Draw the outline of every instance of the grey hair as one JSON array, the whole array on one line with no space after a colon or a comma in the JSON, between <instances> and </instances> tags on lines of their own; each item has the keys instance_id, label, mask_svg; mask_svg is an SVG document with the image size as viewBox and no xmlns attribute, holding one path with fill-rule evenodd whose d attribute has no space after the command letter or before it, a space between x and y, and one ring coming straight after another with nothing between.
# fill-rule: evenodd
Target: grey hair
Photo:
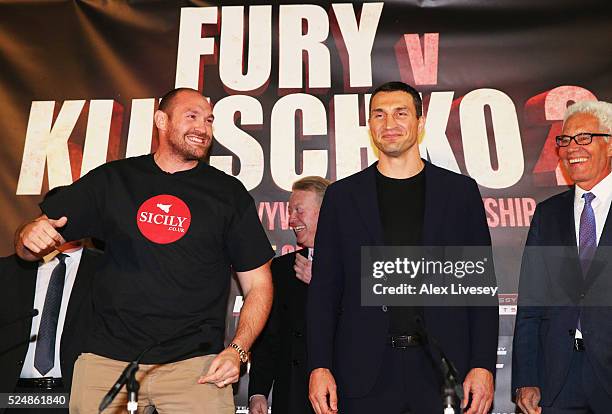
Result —
<instances>
[{"instance_id":1,"label":"grey hair","mask_svg":"<svg viewBox=\"0 0 612 414\"><path fill-rule=\"evenodd\" d=\"M327 188L332 182L322 177L316 176L307 176L293 183L292 188L293 191L297 190L306 191L312 191L316 193L318 197L319 202L321 202Z\"/></svg>"},{"instance_id":2,"label":"grey hair","mask_svg":"<svg viewBox=\"0 0 612 414\"><path fill-rule=\"evenodd\" d=\"M601 101L580 101L582 102L577 102L569 106L566 110L564 117L564 122L573 115L580 113L590 114L596 117L599 121L601 127L606 128L608 132L612 132L612 103Z\"/></svg>"}]
</instances>

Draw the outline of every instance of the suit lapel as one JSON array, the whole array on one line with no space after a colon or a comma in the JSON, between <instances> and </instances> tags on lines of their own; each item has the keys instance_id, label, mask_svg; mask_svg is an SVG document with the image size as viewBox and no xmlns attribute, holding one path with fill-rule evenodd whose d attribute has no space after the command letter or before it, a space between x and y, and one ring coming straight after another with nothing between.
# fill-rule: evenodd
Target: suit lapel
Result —
<instances>
[{"instance_id":1,"label":"suit lapel","mask_svg":"<svg viewBox=\"0 0 612 414\"><path fill-rule=\"evenodd\" d=\"M32 310L34 306L34 299L38 269L38 262L22 262L22 267L25 274L20 278L19 283L20 313L24 314ZM28 333L31 329L31 318L28 322ZM43 309L39 309L39 315L42 310Z\"/></svg>"},{"instance_id":2,"label":"suit lapel","mask_svg":"<svg viewBox=\"0 0 612 414\"><path fill-rule=\"evenodd\" d=\"M27 262L20 259L16 258L18 267L15 276L17 278L16 283L17 292L15 292L17 299L15 315L25 315L34 309L34 304L38 267L38 262ZM30 337L33 318L24 319L20 325L23 329L18 336L20 342ZM43 309L38 309L40 315Z\"/></svg>"},{"instance_id":3,"label":"suit lapel","mask_svg":"<svg viewBox=\"0 0 612 414\"><path fill-rule=\"evenodd\" d=\"M582 286L583 280L582 272L578 255L575 226L574 211L574 187L564 194L557 211L559 235L560 239L559 243L562 249L566 249L561 256L568 259L566 263L562 264L561 277L557 278L557 282L565 291L570 297L574 298ZM550 266L559 266L559 263L554 263ZM562 269L567 265L568 269Z\"/></svg>"},{"instance_id":4,"label":"suit lapel","mask_svg":"<svg viewBox=\"0 0 612 414\"><path fill-rule=\"evenodd\" d=\"M575 229L574 208L574 188L573 188L566 192L558 212L559 222L559 228L561 239L561 245L573 247L574 252L577 258L578 253L577 246L577 241Z\"/></svg>"},{"instance_id":5,"label":"suit lapel","mask_svg":"<svg viewBox=\"0 0 612 414\"><path fill-rule=\"evenodd\" d=\"M80 305L87 296L91 287L91 282L93 277L93 273L96 272L91 263L92 258L85 248L83 249L74 284L69 299L64 326L64 331L71 331L65 327L69 327L75 318L79 316Z\"/></svg>"},{"instance_id":6,"label":"suit lapel","mask_svg":"<svg viewBox=\"0 0 612 414\"><path fill-rule=\"evenodd\" d=\"M442 218L445 217L444 210L447 205L444 199L446 192L440 190L444 188L436 167L432 164L424 160L425 166L425 200L423 224L423 235L422 246L435 246L437 241L441 240L437 237L439 230L443 224Z\"/></svg>"},{"instance_id":7,"label":"suit lapel","mask_svg":"<svg viewBox=\"0 0 612 414\"><path fill-rule=\"evenodd\" d=\"M384 240L378 202L376 183L376 162L360 173L359 180L356 180L356 184L353 189L352 194L355 204L363 222L366 227L374 245L380 245L384 244Z\"/></svg>"}]
</instances>

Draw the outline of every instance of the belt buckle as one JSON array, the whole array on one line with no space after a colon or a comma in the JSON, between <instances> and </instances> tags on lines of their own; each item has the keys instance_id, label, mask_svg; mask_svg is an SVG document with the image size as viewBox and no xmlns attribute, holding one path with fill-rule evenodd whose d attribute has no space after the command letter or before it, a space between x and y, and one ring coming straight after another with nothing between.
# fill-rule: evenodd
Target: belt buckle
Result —
<instances>
[{"instance_id":1,"label":"belt buckle","mask_svg":"<svg viewBox=\"0 0 612 414\"><path fill-rule=\"evenodd\" d=\"M399 343L399 338L407 338L404 336L396 336L398 337L392 336L391 339L391 344L393 348L398 349L407 349L407 346L400 346ZM396 346L396 337L397 339L398 344Z\"/></svg>"}]
</instances>

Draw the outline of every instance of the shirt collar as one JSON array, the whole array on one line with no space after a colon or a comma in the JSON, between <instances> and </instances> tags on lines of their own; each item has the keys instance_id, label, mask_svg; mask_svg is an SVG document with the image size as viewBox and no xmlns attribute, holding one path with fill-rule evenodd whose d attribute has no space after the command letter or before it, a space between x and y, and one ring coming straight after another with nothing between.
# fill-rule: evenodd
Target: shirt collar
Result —
<instances>
[{"instance_id":1,"label":"shirt collar","mask_svg":"<svg viewBox=\"0 0 612 414\"><path fill-rule=\"evenodd\" d=\"M610 173L598 183L589 191L583 189L577 185L575 187L575 202L581 201L583 194L590 192L595 195L595 200L598 200L599 204L605 202L612 198L612 173Z\"/></svg>"},{"instance_id":2,"label":"shirt collar","mask_svg":"<svg viewBox=\"0 0 612 414\"><path fill-rule=\"evenodd\" d=\"M70 253L62 252L62 253L69 257L65 259L69 260L73 258L79 258L82 254L83 249L82 247L77 250L69 252ZM56 258L56 257L60 252L61 251L55 250L54 251L43 257L42 262L45 264L50 262Z\"/></svg>"}]
</instances>

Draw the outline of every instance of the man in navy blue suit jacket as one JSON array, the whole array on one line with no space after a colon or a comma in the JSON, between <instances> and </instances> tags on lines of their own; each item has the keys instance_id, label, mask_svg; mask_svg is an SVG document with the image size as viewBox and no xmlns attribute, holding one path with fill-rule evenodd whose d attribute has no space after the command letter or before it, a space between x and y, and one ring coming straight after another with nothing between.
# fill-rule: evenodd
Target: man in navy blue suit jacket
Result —
<instances>
[{"instance_id":1,"label":"man in navy blue suit jacket","mask_svg":"<svg viewBox=\"0 0 612 414\"><path fill-rule=\"evenodd\" d=\"M485 414L492 403L498 332L497 298L493 297L490 307L369 307L361 305L360 278L361 246L386 245L458 246L490 246L490 236L478 187L473 179L437 167L421 159L417 141L424 129L421 98L416 90L402 82L390 82L376 89L371 97L369 123L372 139L379 151L379 163L329 186L322 204L315 243L315 256L307 308L307 334L310 375L309 398L317 414L339 412L351 414L372 412L426 414L441 412L440 376L414 323L417 318L422 319L430 336L436 338L445 354L455 363L466 394L464 405L471 398L469 413Z\"/></svg>"},{"instance_id":2,"label":"man in navy blue suit jacket","mask_svg":"<svg viewBox=\"0 0 612 414\"><path fill-rule=\"evenodd\" d=\"M609 212L612 199L612 140L612 104L603 102L580 102L569 107L566 112L562 133L556 140L560 161L575 186L538 204L530 228L523 257L519 290L519 306L516 319L513 353L512 387L516 394L516 402L525 413L561 414L566 413L612 413L612 271L612 225Z\"/></svg>"}]
</instances>

